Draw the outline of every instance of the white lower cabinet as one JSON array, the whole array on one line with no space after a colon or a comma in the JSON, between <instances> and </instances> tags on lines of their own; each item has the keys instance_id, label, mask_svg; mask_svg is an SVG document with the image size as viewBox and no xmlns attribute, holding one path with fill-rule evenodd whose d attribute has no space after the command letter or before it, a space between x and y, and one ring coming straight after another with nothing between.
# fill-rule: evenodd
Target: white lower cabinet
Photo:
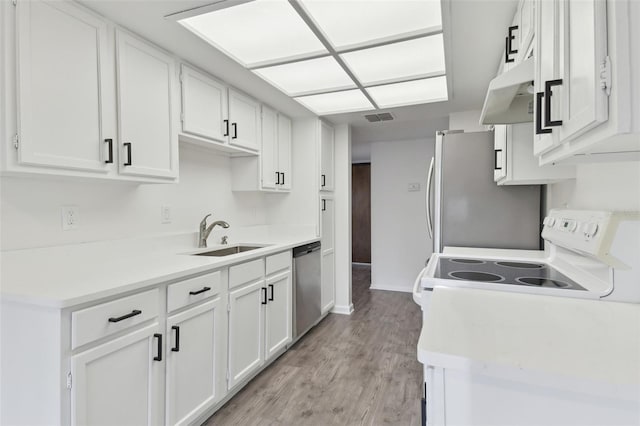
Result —
<instances>
[{"instance_id":1,"label":"white lower cabinet","mask_svg":"<svg viewBox=\"0 0 640 426\"><path fill-rule=\"evenodd\" d=\"M292 340L292 279L290 270L286 270L271 277L266 280L268 296L267 301L265 319L265 359L269 359L276 354Z\"/></svg>"},{"instance_id":2,"label":"white lower cabinet","mask_svg":"<svg viewBox=\"0 0 640 426\"><path fill-rule=\"evenodd\" d=\"M263 340L264 316L261 304L266 303L266 289L263 278L252 283L229 292L229 342L228 349L229 371L228 389L232 388L259 368L264 361L263 348Z\"/></svg>"},{"instance_id":3,"label":"white lower cabinet","mask_svg":"<svg viewBox=\"0 0 640 426\"><path fill-rule=\"evenodd\" d=\"M335 261L334 238L334 225L335 219L334 202L333 198L323 197L321 200L321 229L322 247L321 251L322 255L321 260L321 305L323 314L332 309L335 303Z\"/></svg>"},{"instance_id":4,"label":"white lower cabinet","mask_svg":"<svg viewBox=\"0 0 640 426\"><path fill-rule=\"evenodd\" d=\"M162 416L162 389L160 381L164 369L163 354L162 330L157 322L136 331L75 355L71 357L71 373L73 379L71 393L71 425L158 425Z\"/></svg>"},{"instance_id":5,"label":"white lower cabinet","mask_svg":"<svg viewBox=\"0 0 640 426\"><path fill-rule=\"evenodd\" d=\"M220 387L224 382L225 366L221 362L225 339L223 321L224 310L221 297L217 298L172 316L168 318L166 330L167 341L166 350L166 425L183 425L190 424L208 408L220 400L224 394L224 386Z\"/></svg>"}]
</instances>

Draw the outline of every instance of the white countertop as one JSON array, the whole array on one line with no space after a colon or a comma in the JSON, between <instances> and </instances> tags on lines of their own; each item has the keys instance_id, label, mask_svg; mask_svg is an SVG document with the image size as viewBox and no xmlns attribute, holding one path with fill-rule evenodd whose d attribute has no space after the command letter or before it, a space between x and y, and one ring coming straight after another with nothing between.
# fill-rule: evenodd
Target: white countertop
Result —
<instances>
[{"instance_id":1,"label":"white countertop","mask_svg":"<svg viewBox=\"0 0 640 426\"><path fill-rule=\"evenodd\" d=\"M227 246L209 245L209 249L197 249L195 233L148 238L80 244L23 250L1 252L0 287L2 300L58 308L65 308L169 281L175 280L284 250L315 241L320 239L308 233L269 233L263 232L250 239L244 238L239 241L231 240ZM207 251L243 243L265 245L265 247L234 255L222 257L193 256L188 253Z\"/></svg>"},{"instance_id":2,"label":"white countertop","mask_svg":"<svg viewBox=\"0 0 640 426\"><path fill-rule=\"evenodd\" d=\"M600 383L610 386L617 393L632 391L625 398L640 398L640 304L623 303L473 289L435 287L418 345L418 360L424 364L448 368L472 370L486 374L495 373L509 379L521 373L534 377L539 376Z\"/></svg>"}]
</instances>

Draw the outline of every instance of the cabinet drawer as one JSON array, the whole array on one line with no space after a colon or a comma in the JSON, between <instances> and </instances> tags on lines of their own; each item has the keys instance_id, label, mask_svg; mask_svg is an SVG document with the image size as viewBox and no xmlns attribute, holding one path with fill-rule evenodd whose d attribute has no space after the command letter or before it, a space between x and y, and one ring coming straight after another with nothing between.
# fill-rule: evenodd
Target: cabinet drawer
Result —
<instances>
[{"instance_id":1,"label":"cabinet drawer","mask_svg":"<svg viewBox=\"0 0 640 426\"><path fill-rule=\"evenodd\" d=\"M287 251L270 256L266 257L266 276L282 270L287 269L291 267L291 251Z\"/></svg>"},{"instance_id":2,"label":"cabinet drawer","mask_svg":"<svg viewBox=\"0 0 640 426\"><path fill-rule=\"evenodd\" d=\"M204 275L176 283L168 286L167 312L171 312L180 308L208 298L219 293L221 289L222 274L221 270L216 272Z\"/></svg>"},{"instance_id":3,"label":"cabinet drawer","mask_svg":"<svg viewBox=\"0 0 640 426\"><path fill-rule=\"evenodd\" d=\"M159 289L152 290L119 299L74 312L72 314L72 349L73 349L101 338L129 328L158 316L159 310Z\"/></svg>"},{"instance_id":4,"label":"cabinet drawer","mask_svg":"<svg viewBox=\"0 0 640 426\"><path fill-rule=\"evenodd\" d=\"M229 288L232 288L242 284L257 280L263 277L264 271L264 258L233 266L229 268Z\"/></svg>"}]
</instances>

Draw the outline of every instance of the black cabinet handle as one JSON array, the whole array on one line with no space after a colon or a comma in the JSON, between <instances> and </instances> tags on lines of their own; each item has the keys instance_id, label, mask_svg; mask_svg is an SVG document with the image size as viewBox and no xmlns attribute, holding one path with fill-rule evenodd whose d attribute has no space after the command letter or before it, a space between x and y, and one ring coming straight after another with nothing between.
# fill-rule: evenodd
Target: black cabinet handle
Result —
<instances>
[{"instance_id":1,"label":"black cabinet handle","mask_svg":"<svg viewBox=\"0 0 640 426\"><path fill-rule=\"evenodd\" d=\"M544 134L551 133L553 129L547 129L542 127L542 99L544 96L544 92L536 92L536 123L535 134Z\"/></svg>"},{"instance_id":2,"label":"black cabinet handle","mask_svg":"<svg viewBox=\"0 0 640 426\"><path fill-rule=\"evenodd\" d=\"M154 357L153 360L158 361L162 361L162 334L157 333L153 334L154 338L157 338L157 356Z\"/></svg>"},{"instance_id":3,"label":"black cabinet handle","mask_svg":"<svg viewBox=\"0 0 640 426\"><path fill-rule=\"evenodd\" d=\"M551 107L552 87L562 85L563 79L556 79L556 80L545 81L545 90L544 94L545 102L545 127L553 127L562 125L562 120L558 120L554 121L551 120Z\"/></svg>"},{"instance_id":4,"label":"black cabinet handle","mask_svg":"<svg viewBox=\"0 0 640 426\"><path fill-rule=\"evenodd\" d=\"M275 172L276 174L276 185L279 185L280 183L280 172Z\"/></svg>"},{"instance_id":5,"label":"black cabinet handle","mask_svg":"<svg viewBox=\"0 0 640 426\"><path fill-rule=\"evenodd\" d=\"M326 185L326 177L323 173L321 176L321 187L325 187Z\"/></svg>"},{"instance_id":6,"label":"black cabinet handle","mask_svg":"<svg viewBox=\"0 0 640 426\"><path fill-rule=\"evenodd\" d=\"M510 63L514 62L514 59L510 58L510 55L518 53L518 50L512 48L512 42L515 38L513 31L517 30L519 26L510 26L508 29L508 36L506 37L505 50L505 63Z\"/></svg>"},{"instance_id":7,"label":"black cabinet handle","mask_svg":"<svg viewBox=\"0 0 640 426\"><path fill-rule=\"evenodd\" d=\"M196 291L191 291L190 290L189 295L197 295L205 292L211 290L211 288L209 287L205 287L200 290Z\"/></svg>"},{"instance_id":8,"label":"black cabinet handle","mask_svg":"<svg viewBox=\"0 0 640 426\"><path fill-rule=\"evenodd\" d=\"M237 139L238 132L237 131L237 123L232 123L233 133L232 139Z\"/></svg>"},{"instance_id":9,"label":"black cabinet handle","mask_svg":"<svg viewBox=\"0 0 640 426\"><path fill-rule=\"evenodd\" d=\"M105 161L106 164L110 164L113 163L113 139L112 139L108 138L110 139L105 139L104 142L108 144L108 159L106 160Z\"/></svg>"},{"instance_id":10,"label":"black cabinet handle","mask_svg":"<svg viewBox=\"0 0 640 426\"><path fill-rule=\"evenodd\" d=\"M128 158L127 162L123 163L124 166L131 166L132 164L132 144L128 142L124 143L123 146L125 146L127 150L127 158Z\"/></svg>"},{"instance_id":11,"label":"black cabinet handle","mask_svg":"<svg viewBox=\"0 0 640 426\"><path fill-rule=\"evenodd\" d=\"M494 149L494 170L502 170L502 167L498 167L498 152L502 152L502 149Z\"/></svg>"},{"instance_id":12,"label":"black cabinet handle","mask_svg":"<svg viewBox=\"0 0 640 426\"><path fill-rule=\"evenodd\" d=\"M285 183L285 173L283 172L281 173L282 177L282 181L281 184L284 185Z\"/></svg>"},{"instance_id":13,"label":"black cabinet handle","mask_svg":"<svg viewBox=\"0 0 640 426\"><path fill-rule=\"evenodd\" d=\"M134 310L130 313L119 317L110 317L107 322L116 323L126 319L142 314L142 310Z\"/></svg>"},{"instance_id":14,"label":"black cabinet handle","mask_svg":"<svg viewBox=\"0 0 640 426\"><path fill-rule=\"evenodd\" d=\"M270 294L269 301L273 301L274 299L274 285L270 284L269 283Z\"/></svg>"},{"instance_id":15,"label":"black cabinet handle","mask_svg":"<svg viewBox=\"0 0 640 426\"><path fill-rule=\"evenodd\" d=\"M225 132L223 136L229 136L229 121L228 119L224 119L223 121L225 125Z\"/></svg>"},{"instance_id":16,"label":"black cabinet handle","mask_svg":"<svg viewBox=\"0 0 640 426\"><path fill-rule=\"evenodd\" d=\"M266 305L267 303L267 288L265 287L263 287L261 288L262 292L262 300L261 304Z\"/></svg>"},{"instance_id":17,"label":"black cabinet handle","mask_svg":"<svg viewBox=\"0 0 640 426\"><path fill-rule=\"evenodd\" d=\"M322 211L326 211L326 200L324 199L322 199Z\"/></svg>"},{"instance_id":18,"label":"black cabinet handle","mask_svg":"<svg viewBox=\"0 0 640 426\"><path fill-rule=\"evenodd\" d=\"M172 326L171 329L175 331L175 345L172 349L171 347L171 351L175 352L179 352L180 350L180 327L178 326Z\"/></svg>"}]
</instances>

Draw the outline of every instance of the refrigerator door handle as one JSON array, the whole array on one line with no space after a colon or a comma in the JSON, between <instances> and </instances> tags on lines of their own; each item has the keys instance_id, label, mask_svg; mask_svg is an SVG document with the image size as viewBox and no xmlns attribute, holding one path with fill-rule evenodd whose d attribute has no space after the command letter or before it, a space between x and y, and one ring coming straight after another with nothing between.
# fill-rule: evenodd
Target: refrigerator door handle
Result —
<instances>
[{"instance_id":1,"label":"refrigerator door handle","mask_svg":"<svg viewBox=\"0 0 640 426\"><path fill-rule=\"evenodd\" d=\"M433 241L433 223L431 215L431 193L432 183L434 171L434 165L435 157L432 157L427 178L427 183L425 203L426 211L427 225L427 229L430 237Z\"/></svg>"}]
</instances>

